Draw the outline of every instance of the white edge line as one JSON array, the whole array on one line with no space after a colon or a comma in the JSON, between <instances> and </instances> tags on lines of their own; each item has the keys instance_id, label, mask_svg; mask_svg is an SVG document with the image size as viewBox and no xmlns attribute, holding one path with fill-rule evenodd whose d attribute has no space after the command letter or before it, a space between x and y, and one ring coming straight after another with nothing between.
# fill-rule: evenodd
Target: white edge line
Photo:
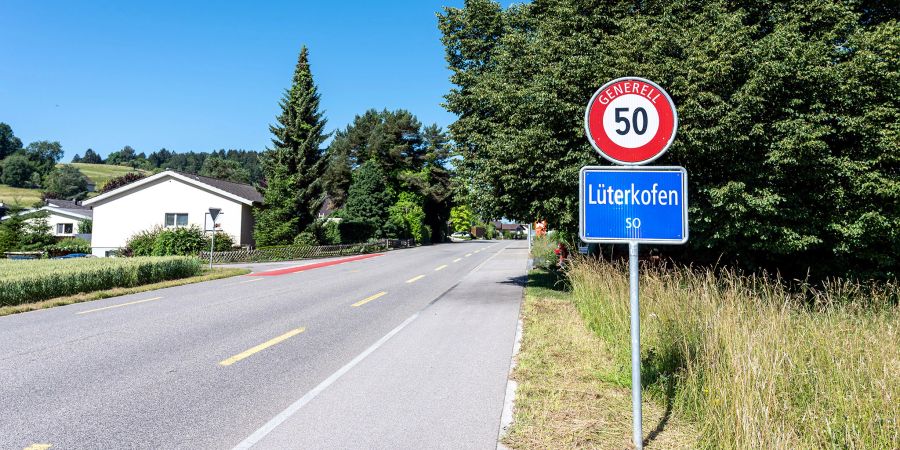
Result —
<instances>
[{"instance_id":1,"label":"white edge line","mask_svg":"<svg viewBox=\"0 0 900 450\"><path fill-rule=\"evenodd\" d=\"M282 423L284 422L303 407L354 367L418 317L419 313L417 312L372 345L334 373L266 423L245 439L234 447L235 450L251 448Z\"/></svg>"},{"instance_id":2,"label":"white edge line","mask_svg":"<svg viewBox=\"0 0 900 450\"><path fill-rule=\"evenodd\" d=\"M234 447L233 450L240 450L249 449L261 441L261 440L326 389L399 332L420 315L421 311L411 316L345 365L285 409ZM476 271L485 265L501 252L497 252L467 273L463 278Z\"/></svg>"},{"instance_id":3,"label":"white edge line","mask_svg":"<svg viewBox=\"0 0 900 450\"><path fill-rule=\"evenodd\" d=\"M512 377L513 372L517 366L518 360L518 354L520 350L523 328L523 323L521 317L518 322L514 346L508 376L503 408L501 415L500 426L498 431L497 450L506 450L509 448L502 443L502 439L507 435L514 419L514 407L518 384ZM524 306L524 298L523 300L523 308Z\"/></svg>"}]
</instances>

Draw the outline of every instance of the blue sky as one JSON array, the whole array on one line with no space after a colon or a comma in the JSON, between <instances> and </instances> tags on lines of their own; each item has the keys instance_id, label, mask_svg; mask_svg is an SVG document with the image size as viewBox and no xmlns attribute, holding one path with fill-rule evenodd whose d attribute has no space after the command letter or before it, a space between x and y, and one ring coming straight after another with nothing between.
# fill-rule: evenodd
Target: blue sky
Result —
<instances>
[{"instance_id":1,"label":"blue sky","mask_svg":"<svg viewBox=\"0 0 900 450\"><path fill-rule=\"evenodd\" d=\"M435 14L445 6L460 6L463 0L230 2L133 2L3 1L0 32L0 121L11 125L16 135L26 143L37 140L60 140L66 153L64 162L89 147L104 155L128 145L147 153L163 147L175 151L207 151L222 148L262 149L270 143L268 127L278 112L277 102L290 81L299 48L308 45L313 74L319 87L329 130L343 128L368 108L409 109L424 123L436 123L445 127L455 118L439 105L450 86Z\"/></svg>"}]
</instances>

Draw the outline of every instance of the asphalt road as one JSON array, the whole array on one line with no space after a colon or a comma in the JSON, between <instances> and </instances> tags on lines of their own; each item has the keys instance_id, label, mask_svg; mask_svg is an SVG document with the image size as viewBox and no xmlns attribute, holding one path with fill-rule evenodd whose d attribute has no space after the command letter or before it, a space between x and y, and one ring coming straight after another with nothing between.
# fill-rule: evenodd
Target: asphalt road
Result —
<instances>
[{"instance_id":1,"label":"asphalt road","mask_svg":"<svg viewBox=\"0 0 900 450\"><path fill-rule=\"evenodd\" d=\"M265 272L312 262L255 266L253 275L159 290L128 296L0 317L0 449L47 448L195 448L495 448L524 282L527 249L524 241L487 242L479 241L393 251L380 256L301 271Z\"/></svg>"}]
</instances>

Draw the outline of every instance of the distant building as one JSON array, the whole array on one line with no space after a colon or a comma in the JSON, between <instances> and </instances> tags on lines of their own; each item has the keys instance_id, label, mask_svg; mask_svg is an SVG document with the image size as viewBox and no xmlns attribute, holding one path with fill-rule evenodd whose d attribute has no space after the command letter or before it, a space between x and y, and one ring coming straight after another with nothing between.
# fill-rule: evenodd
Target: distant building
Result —
<instances>
[{"instance_id":1,"label":"distant building","mask_svg":"<svg viewBox=\"0 0 900 450\"><path fill-rule=\"evenodd\" d=\"M526 232L527 228L524 224L510 223L504 223L499 221L492 222L496 231L501 232L508 232L515 236L524 236Z\"/></svg>"},{"instance_id":2,"label":"distant building","mask_svg":"<svg viewBox=\"0 0 900 450\"><path fill-rule=\"evenodd\" d=\"M57 237L74 237L79 231L79 224L83 221L88 220L92 220L92 210L76 201L50 199L46 201L46 206L39 209L48 212L47 221L53 235Z\"/></svg>"},{"instance_id":3,"label":"distant building","mask_svg":"<svg viewBox=\"0 0 900 450\"><path fill-rule=\"evenodd\" d=\"M79 228L79 224L83 221L92 219L92 213L91 209L76 201L52 199L47 199L43 207L24 210L20 214L26 217L39 212L44 212L47 214L46 219L49 226L51 234L58 238L74 237L78 234ZM0 218L0 220L7 220L8 216Z\"/></svg>"},{"instance_id":4,"label":"distant building","mask_svg":"<svg viewBox=\"0 0 900 450\"><path fill-rule=\"evenodd\" d=\"M92 253L97 256L106 256L111 252L124 247L128 239L135 234L156 227L182 227L194 225L205 230L212 228L208 215L209 207L221 208L221 213L217 221L217 229L230 235L237 245L246 246L253 245L254 218L252 212L253 206L262 203L263 197L253 186L228 181L167 170L84 201L84 205L93 208L93 218Z\"/></svg>"}]
</instances>

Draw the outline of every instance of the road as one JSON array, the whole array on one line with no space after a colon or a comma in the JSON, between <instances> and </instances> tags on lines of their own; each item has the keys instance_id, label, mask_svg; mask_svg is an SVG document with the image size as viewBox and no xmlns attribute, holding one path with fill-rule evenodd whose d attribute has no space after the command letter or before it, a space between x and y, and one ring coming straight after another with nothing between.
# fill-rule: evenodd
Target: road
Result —
<instances>
[{"instance_id":1,"label":"road","mask_svg":"<svg viewBox=\"0 0 900 450\"><path fill-rule=\"evenodd\" d=\"M0 449L75 448L495 448L526 271L526 244L521 241L476 241L393 251L377 256L299 271L289 268L313 262L256 266L254 274L2 317L0 328Z\"/></svg>"}]
</instances>

